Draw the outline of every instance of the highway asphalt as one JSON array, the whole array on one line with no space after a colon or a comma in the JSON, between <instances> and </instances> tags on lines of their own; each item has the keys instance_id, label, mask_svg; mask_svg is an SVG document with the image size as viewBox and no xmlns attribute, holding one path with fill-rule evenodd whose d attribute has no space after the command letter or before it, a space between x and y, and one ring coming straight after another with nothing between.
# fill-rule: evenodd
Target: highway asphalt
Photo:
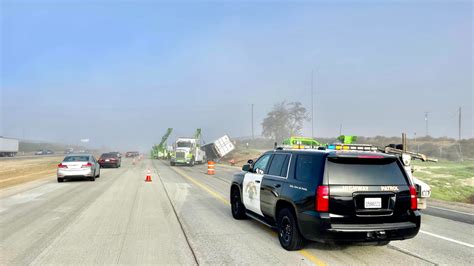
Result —
<instances>
[{"instance_id":1,"label":"highway asphalt","mask_svg":"<svg viewBox=\"0 0 474 266\"><path fill-rule=\"evenodd\" d=\"M474 261L474 231L472 211L460 211L455 209L432 207L423 212L421 232L414 239L392 242L384 247L356 245L325 245L310 243L303 251L289 252L281 248L275 232L254 220L236 221L232 217L228 200L229 184L238 168L218 165L214 176L205 175L206 165L191 167L170 167L167 161L143 160L134 165L131 160L125 159L120 169L101 169L101 177L94 182L80 181L57 183L55 177L0 190L0 265L41 264L248 264L254 265L269 264L377 264L429 264L472 265ZM151 170L153 182L144 182L147 169Z\"/></svg>"}]
</instances>

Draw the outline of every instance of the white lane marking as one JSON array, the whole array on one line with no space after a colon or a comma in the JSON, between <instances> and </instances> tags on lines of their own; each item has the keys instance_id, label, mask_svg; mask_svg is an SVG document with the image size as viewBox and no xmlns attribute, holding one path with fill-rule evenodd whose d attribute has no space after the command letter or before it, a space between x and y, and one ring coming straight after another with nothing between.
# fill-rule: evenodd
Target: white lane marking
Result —
<instances>
[{"instance_id":1,"label":"white lane marking","mask_svg":"<svg viewBox=\"0 0 474 266\"><path fill-rule=\"evenodd\" d=\"M458 211L444 208L429 206L429 208L439 209L441 210L453 212L467 215L474 216L474 213L470 213Z\"/></svg>"},{"instance_id":2,"label":"white lane marking","mask_svg":"<svg viewBox=\"0 0 474 266\"><path fill-rule=\"evenodd\" d=\"M438 238L455 243L472 248L474 248L474 245L460 241L456 240L446 237L442 236L432 233L421 230L418 232L422 233Z\"/></svg>"}]
</instances>

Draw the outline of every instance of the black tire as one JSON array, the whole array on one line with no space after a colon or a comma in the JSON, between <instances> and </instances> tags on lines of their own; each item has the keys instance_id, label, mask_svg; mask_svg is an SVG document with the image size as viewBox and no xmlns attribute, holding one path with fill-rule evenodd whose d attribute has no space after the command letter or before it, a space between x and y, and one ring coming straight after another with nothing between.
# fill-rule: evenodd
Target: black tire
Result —
<instances>
[{"instance_id":1,"label":"black tire","mask_svg":"<svg viewBox=\"0 0 474 266\"><path fill-rule=\"evenodd\" d=\"M190 164L190 166L194 166L195 164L195 160L193 157Z\"/></svg>"},{"instance_id":2,"label":"black tire","mask_svg":"<svg viewBox=\"0 0 474 266\"><path fill-rule=\"evenodd\" d=\"M93 176L89 178L89 182L90 181L94 182L95 180L95 176Z\"/></svg>"},{"instance_id":3,"label":"black tire","mask_svg":"<svg viewBox=\"0 0 474 266\"><path fill-rule=\"evenodd\" d=\"M391 242L388 240L382 240L384 241L379 241L374 245L377 246L385 246L389 244Z\"/></svg>"},{"instance_id":4,"label":"black tire","mask_svg":"<svg viewBox=\"0 0 474 266\"><path fill-rule=\"evenodd\" d=\"M57 182L60 183L64 182L64 179L62 178L57 178Z\"/></svg>"},{"instance_id":5,"label":"black tire","mask_svg":"<svg viewBox=\"0 0 474 266\"><path fill-rule=\"evenodd\" d=\"M175 162L170 162L171 167L172 166L175 166Z\"/></svg>"},{"instance_id":6,"label":"black tire","mask_svg":"<svg viewBox=\"0 0 474 266\"><path fill-rule=\"evenodd\" d=\"M300 233L297 222L296 218L292 210L287 208L283 208L278 214L277 223L278 231L278 235L281 246L285 249L291 251L295 250L299 250L303 248L305 244L305 240Z\"/></svg>"},{"instance_id":7,"label":"black tire","mask_svg":"<svg viewBox=\"0 0 474 266\"><path fill-rule=\"evenodd\" d=\"M243 204L241 200L240 193L238 189L233 189L231 193L231 210L233 218L238 219L236 220L241 220L246 218L245 210L245 206Z\"/></svg>"}]
</instances>

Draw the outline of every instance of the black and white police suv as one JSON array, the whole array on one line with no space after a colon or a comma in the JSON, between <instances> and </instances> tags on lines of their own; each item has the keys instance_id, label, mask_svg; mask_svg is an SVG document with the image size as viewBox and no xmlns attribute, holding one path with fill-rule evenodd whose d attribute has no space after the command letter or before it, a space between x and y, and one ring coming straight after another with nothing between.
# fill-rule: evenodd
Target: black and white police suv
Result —
<instances>
[{"instance_id":1,"label":"black and white police suv","mask_svg":"<svg viewBox=\"0 0 474 266\"><path fill-rule=\"evenodd\" d=\"M230 191L231 209L234 219L243 219L248 216L277 229L281 246L288 250L297 250L302 248L306 240L334 243L343 242L372 242L378 245L386 245L392 240L401 240L415 237L420 229L420 213L417 208L417 197L415 188L397 156L382 153L365 151L309 150L291 150L277 149L263 154L255 162L251 160L242 167L242 171L234 176Z\"/></svg>"}]
</instances>

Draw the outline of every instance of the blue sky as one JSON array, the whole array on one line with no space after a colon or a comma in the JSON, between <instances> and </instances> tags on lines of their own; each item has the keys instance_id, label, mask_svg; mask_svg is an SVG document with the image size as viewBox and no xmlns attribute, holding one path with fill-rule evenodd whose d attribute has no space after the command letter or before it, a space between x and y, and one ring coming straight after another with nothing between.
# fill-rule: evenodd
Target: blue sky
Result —
<instances>
[{"instance_id":1,"label":"blue sky","mask_svg":"<svg viewBox=\"0 0 474 266\"><path fill-rule=\"evenodd\" d=\"M255 104L255 127L258 134L261 130L260 122L275 103L281 101L301 101L309 110L311 70L315 70L315 127L317 136L336 136L341 123L346 134L399 136L401 132L425 135L424 112L429 112L431 135L457 137L457 107L463 106L463 137L473 137L472 36L472 2L388 2L370 1L324 2L170 2L146 1L114 3L110 1L1 1L1 118L0 135L73 143L82 138L90 138L94 145L106 145L127 148L138 147L145 149L159 140L167 127L174 127L177 135L191 135L195 128L201 127L205 138L210 140L226 133L232 136L250 136L250 104ZM308 122L303 130L306 135L311 132Z\"/></svg>"}]
</instances>

